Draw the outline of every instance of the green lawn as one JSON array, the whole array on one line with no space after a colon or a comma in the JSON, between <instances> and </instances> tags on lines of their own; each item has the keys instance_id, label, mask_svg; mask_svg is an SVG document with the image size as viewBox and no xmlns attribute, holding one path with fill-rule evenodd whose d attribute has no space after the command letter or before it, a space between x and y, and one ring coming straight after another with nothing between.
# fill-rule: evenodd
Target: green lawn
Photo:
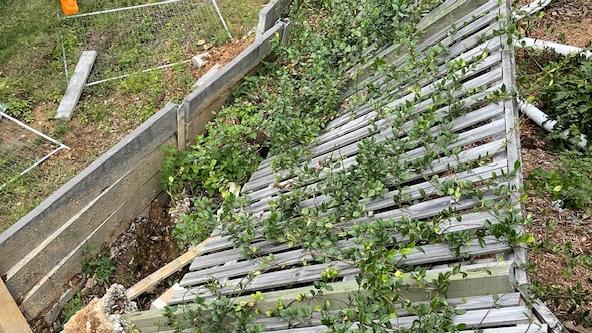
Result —
<instances>
[{"instance_id":1,"label":"green lawn","mask_svg":"<svg viewBox=\"0 0 592 333\"><path fill-rule=\"evenodd\" d=\"M171 100L180 101L189 91L192 84L200 74L187 65L128 77L124 79L86 88L70 123L61 123L52 119L67 83L65 76L60 39L63 35L70 71L75 66L80 51L95 45L104 58L97 60L98 77L95 73L92 78L102 78L187 59L190 55L199 52L198 40L203 38L210 44L223 47L226 39L218 27L204 25L199 19L186 20L173 10L163 10L156 25L149 16L135 15L122 16L114 15L77 22L57 19L57 1L37 0L20 1L12 0L0 0L0 103L8 104L10 113L34 127L60 140L71 147L70 151L63 152L40 167L0 192L0 230L4 230L33 208L66 181ZM234 37L242 37L257 24L258 13L267 0L221 0L219 4ZM101 2L79 0L82 12L146 3L155 1L113 0ZM193 32L194 22L201 28Z\"/></svg>"}]
</instances>

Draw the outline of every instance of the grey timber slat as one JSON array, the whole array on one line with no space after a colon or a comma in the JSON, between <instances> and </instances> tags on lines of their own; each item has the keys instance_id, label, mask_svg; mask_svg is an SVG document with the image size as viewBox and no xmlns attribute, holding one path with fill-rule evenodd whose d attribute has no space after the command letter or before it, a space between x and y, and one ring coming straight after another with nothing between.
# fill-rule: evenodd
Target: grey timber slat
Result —
<instances>
[{"instance_id":1,"label":"grey timber slat","mask_svg":"<svg viewBox=\"0 0 592 333\"><path fill-rule=\"evenodd\" d=\"M182 286L192 286L205 283L211 278L219 279L239 276L243 276L253 271L264 271L270 269L280 268L282 266L289 266L300 263L305 260L312 261L313 256L305 250L299 249L278 254L270 261L266 262L266 265L261 268L261 259L251 260L235 264L231 268L217 267L213 269L194 272L185 275L180 284ZM421 247L405 257L397 257L392 260L396 262L400 260L402 265L414 266L437 262L442 262L454 260L457 254L450 250L448 244L430 244ZM467 256L480 256L504 252L510 249L508 245L499 241L492 237L486 237L482 246L476 242L461 249L461 254ZM341 248L351 248L354 244L350 244Z\"/></svg>"},{"instance_id":2,"label":"grey timber slat","mask_svg":"<svg viewBox=\"0 0 592 333\"><path fill-rule=\"evenodd\" d=\"M267 290L280 287L289 290L292 285L307 284L308 285L297 289L305 291L312 287L310 283L319 280L323 271L331 266L338 270L338 277L358 273L357 269L351 268L349 263L336 261L331 263L318 264L294 268L258 275L250 280L239 278L227 281L220 291L224 294L232 294L239 290L243 293L247 293L258 290ZM450 297L464 297L481 295L489 293L508 293L511 287L509 273L510 267L507 262L495 263L474 264L463 266L463 272L469 273L470 279L460 275L450 283L456 283L456 287L451 287L448 293ZM183 291L175 291L169 304L179 304L193 300L197 294L204 297L211 296L206 288L199 287ZM436 279L440 272L450 272L450 268L446 268L430 270L426 274ZM413 296L417 300L425 300L426 296L425 291L420 291ZM474 290L474 286L487 280L490 284ZM408 292L414 293L413 282L408 288ZM353 290L357 290L357 286L349 291L345 292L347 294ZM470 275L471 272L478 275ZM357 285L354 281L352 285Z\"/></svg>"},{"instance_id":3,"label":"grey timber slat","mask_svg":"<svg viewBox=\"0 0 592 333\"><path fill-rule=\"evenodd\" d=\"M467 145L494 135L499 134L504 132L503 121L500 120L466 133L460 136L461 140L449 147L451 148ZM490 144L485 144L473 149L463 151L455 162L462 161L468 161L487 156L491 156L498 152L500 147L493 151L484 150L491 147L495 148L495 146ZM420 175L411 174L407 181L415 180L423 176L432 175L445 170L449 166L454 165L453 158L442 158L433 162L431 168L427 168L425 172ZM407 153L401 156L401 160L406 161L412 161L423 157L425 148L418 148ZM355 166L357 163L355 156L345 159L342 163L342 167L338 169L333 169L333 172L344 170ZM261 204L254 203L251 210L254 212L259 212L267 208L267 202L265 201ZM271 190L268 195L272 195L278 192ZM322 172L321 176L326 173Z\"/></svg>"},{"instance_id":4,"label":"grey timber slat","mask_svg":"<svg viewBox=\"0 0 592 333\"><path fill-rule=\"evenodd\" d=\"M483 139L490 137L503 130L504 125L502 120L481 126L481 130L487 130L482 132L475 130L468 131L459 135L459 140L448 147L450 148L459 147L470 144ZM317 182L324 177L331 174L344 171L357 165L357 155L347 157L340 161L338 167L334 167L325 169L321 172L319 178L314 182ZM291 179L289 178L279 183L277 187L274 183L266 185L267 191L259 193L256 198L262 198L276 194L282 191L286 192L291 190ZM419 147L401 155L401 160L410 161L418 159L424 156L426 147ZM432 167L436 168L438 163L442 163L446 158L435 160ZM468 153L470 150L465 150L460 158L464 158L465 155L475 156ZM489 147L486 143L476 148L485 147ZM487 156L483 154L476 157Z\"/></svg>"},{"instance_id":5,"label":"grey timber slat","mask_svg":"<svg viewBox=\"0 0 592 333\"><path fill-rule=\"evenodd\" d=\"M452 298L447 300L447 303L457 309L467 310L473 310L486 309L494 307L498 308L505 307L518 306L520 305L521 297L519 293L507 293L509 294L479 296L475 297L459 298ZM288 329L290 325L293 329L304 325L293 324L295 323L289 324L285 319L272 317L273 318L266 318L258 319L257 323L264 324L267 331L275 331ZM321 326L321 321L318 313L313 313L311 320L311 326ZM399 317L408 316L408 312L401 308L401 306L397 306L397 313ZM428 302L415 302L415 304L425 304Z\"/></svg>"},{"instance_id":6,"label":"grey timber slat","mask_svg":"<svg viewBox=\"0 0 592 333\"><path fill-rule=\"evenodd\" d=\"M525 306L519 306L515 307L487 310L477 310L468 312L463 315L454 316L454 322L456 325L463 323L474 330L462 331L462 333L473 333L477 332L482 333L546 333L548 329L547 325L543 325L536 323L530 324L530 312ZM316 326L312 327L295 328L282 330L266 331L277 333L322 333L327 332L327 326ZM401 328L407 328L411 326L411 322L417 318L412 317L403 319L398 322L394 321L393 324L397 324ZM503 326L514 325L509 327Z\"/></svg>"},{"instance_id":7,"label":"grey timber slat","mask_svg":"<svg viewBox=\"0 0 592 333\"><path fill-rule=\"evenodd\" d=\"M508 164L508 168L513 170L517 162L520 166L518 171L522 171L521 147L520 136L518 132L518 109L514 98L504 101L505 116L506 124L506 138L508 142L507 148ZM509 88L511 93L517 92L516 73L516 67L513 43L504 40L502 55L503 57L503 78L505 86ZM523 267L527 266L527 254L524 246L520 245L515 248L514 256L516 263L515 275L517 284L526 284L529 282L526 272ZM500 14L505 15L505 19L501 22L508 22L511 11L510 1L503 0L500 7ZM523 181L521 172L517 172L514 177L510 181L510 185L518 190ZM516 230L520 233L524 232L522 226L516 226Z\"/></svg>"},{"instance_id":8,"label":"grey timber slat","mask_svg":"<svg viewBox=\"0 0 592 333\"><path fill-rule=\"evenodd\" d=\"M55 118L61 120L70 120L82 93L82 92L97 56L97 51L84 51L81 55L73 74L68 84L65 94L58 107Z\"/></svg>"},{"instance_id":9,"label":"grey timber slat","mask_svg":"<svg viewBox=\"0 0 592 333\"><path fill-rule=\"evenodd\" d=\"M456 308L468 311L479 310L494 308L503 308L520 306L521 297L519 293L509 293L505 294L480 296L461 298L452 298L447 300L448 303ZM327 328L321 325L319 314L315 312L311 319L312 327L296 327L301 325L292 324L292 328L288 328L289 323L283 319L274 317L270 318L259 318L255 320L259 324L263 324L267 332L308 332L315 329ZM545 332L546 326L536 323L532 323L529 330L527 324L501 328L497 328L502 332L522 333L529 332ZM143 327L143 332L147 333L152 332L174 332L161 329L155 326L151 327ZM408 315L403 309L399 309L398 314L400 318ZM483 332L498 332L486 328ZM474 331L462 331L467 333L469 332L474 333ZM417 302L417 304L426 302Z\"/></svg>"},{"instance_id":10,"label":"grey timber slat","mask_svg":"<svg viewBox=\"0 0 592 333\"><path fill-rule=\"evenodd\" d=\"M268 174L246 184L243 189L243 193L248 193L268 186L274 182L277 176L273 174ZM487 73L482 76L467 82L463 85L467 86L463 90L471 89L475 85L480 85L484 81L495 80L501 78L502 71L500 67L494 70ZM374 111L372 115L368 115L364 116L364 122L369 121L378 115ZM403 103L400 99L398 103ZM284 173L284 178L288 174ZM406 97L408 99L412 97ZM428 99L427 102L431 102Z\"/></svg>"},{"instance_id":11,"label":"grey timber slat","mask_svg":"<svg viewBox=\"0 0 592 333\"><path fill-rule=\"evenodd\" d=\"M493 214L489 212L476 212L474 213L462 214L459 216L460 220L454 219L444 220L441 224L441 232L444 233L473 230L483 228L486 222L493 224L498 222L497 217ZM199 272L195 276L205 275L209 272L220 272L220 266L225 263L228 259L232 259L240 257L241 249L235 248L200 257L193 262L190 271ZM280 252L290 248L276 242L259 242L253 244L259 248L259 253L267 254ZM242 266L243 261L236 264ZM233 246L229 242L228 247ZM194 274L190 272L188 275Z\"/></svg>"},{"instance_id":12,"label":"grey timber slat","mask_svg":"<svg viewBox=\"0 0 592 333\"><path fill-rule=\"evenodd\" d=\"M500 175L502 170L505 170L505 165L501 164L506 160L491 163L485 166L456 174L442 177L441 180L454 180L452 179L478 181L492 178L494 174ZM404 194L409 195L408 201L421 198L422 194L420 190L424 190L427 195L433 194L436 190L431 182L428 181L413 185L404 190ZM368 211L383 209L391 206L393 197L400 194L398 190L388 192L380 199L376 199L365 202L366 207ZM331 196L327 195L322 195L306 200L302 200L301 207L312 207L324 202L330 201ZM421 175L411 176L408 182L415 181L422 177L426 178L436 174L440 170L435 168L434 170L427 170ZM262 201L251 206L250 209L255 212L259 212L268 209L267 201Z\"/></svg>"}]
</instances>

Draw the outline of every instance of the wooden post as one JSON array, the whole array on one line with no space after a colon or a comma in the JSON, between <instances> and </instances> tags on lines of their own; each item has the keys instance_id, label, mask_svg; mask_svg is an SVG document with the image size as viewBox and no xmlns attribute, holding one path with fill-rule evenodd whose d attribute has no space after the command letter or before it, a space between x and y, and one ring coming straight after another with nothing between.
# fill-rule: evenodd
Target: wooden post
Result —
<instances>
[{"instance_id":1,"label":"wooden post","mask_svg":"<svg viewBox=\"0 0 592 333\"><path fill-rule=\"evenodd\" d=\"M2 279L0 279L0 333L33 333L25 318L9 292Z\"/></svg>"},{"instance_id":2,"label":"wooden post","mask_svg":"<svg viewBox=\"0 0 592 333\"><path fill-rule=\"evenodd\" d=\"M185 108L181 106L178 106L176 111L177 117L177 148L182 151L185 150L186 146L186 127Z\"/></svg>"},{"instance_id":3,"label":"wooden post","mask_svg":"<svg viewBox=\"0 0 592 333\"><path fill-rule=\"evenodd\" d=\"M192 261L193 259L201 254L204 247L210 239L207 239L198 245L190 248L189 251L179 257L160 269L150 275L137 283L126 291L126 295L131 301L140 295L150 290L165 279L181 269Z\"/></svg>"}]
</instances>

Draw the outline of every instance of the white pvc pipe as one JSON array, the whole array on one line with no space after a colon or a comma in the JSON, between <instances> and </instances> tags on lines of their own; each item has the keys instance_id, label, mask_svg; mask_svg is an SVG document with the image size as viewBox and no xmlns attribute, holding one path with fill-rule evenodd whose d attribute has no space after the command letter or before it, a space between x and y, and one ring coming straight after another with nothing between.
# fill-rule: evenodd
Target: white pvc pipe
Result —
<instances>
[{"instance_id":1,"label":"white pvc pipe","mask_svg":"<svg viewBox=\"0 0 592 333\"><path fill-rule=\"evenodd\" d=\"M543 40L531 38L526 37L516 41L515 44L516 47L527 47L539 50L543 50L550 49L559 54L566 56L577 54L581 54L587 58L592 58L592 51L588 51L584 49L576 47Z\"/></svg>"},{"instance_id":2,"label":"white pvc pipe","mask_svg":"<svg viewBox=\"0 0 592 333\"><path fill-rule=\"evenodd\" d=\"M513 18L516 20L520 20L524 18L532 15L543 9L549 5L552 1L553 0L536 0L531 3L522 7L518 10L513 12Z\"/></svg>"},{"instance_id":3,"label":"white pvc pipe","mask_svg":"<svg viewBox=\"0 0 592 333\"><path fill-rule=\"evenodd\" d=\"M549 132L554 132L555 125L557 124L557 121L551 119L550 117L535 106L522 99L518 98L518 105L521 111L538 125L540 126ZM585 134L581 134L578 143L577 141L577 146L582 149L587 149L588 140ZM567 130L560 134L560 138L570 141L569 133Z\"/></svg>"}]
</instances>

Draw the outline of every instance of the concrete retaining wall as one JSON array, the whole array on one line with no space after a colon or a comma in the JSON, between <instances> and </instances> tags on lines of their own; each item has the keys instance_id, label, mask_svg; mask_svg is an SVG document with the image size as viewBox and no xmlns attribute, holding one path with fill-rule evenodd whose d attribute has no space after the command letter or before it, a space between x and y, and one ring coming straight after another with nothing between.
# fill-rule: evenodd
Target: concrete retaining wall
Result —
<instances>
[{"instance_id":1,"label":"concrete retaining wall","mask_svg":"<svg viewBox=\"0 0 592 333\"><path fill-rule=\"evenodd\" d=\"M170 103L50 196L32 211L0 235L0 273L12 295L28 318L35 318L61 297L69 280L81 271L81 259L87 244L102 244L111 242L125 229L130 221L140 214L161 191L160 170L164 156L163 147L169 145L183 147L196 135L204 132L206 123L214 117L213 112L223 104L234 86L271 53L271 44L276 35L282 33L285 24L279 21L278 6L287 7L288 0L273 1L262 10L260 27L267 27L269 21L274 23L256 38L255 42L187 97L180 106Z\"/></svg>"}]
</instances>

